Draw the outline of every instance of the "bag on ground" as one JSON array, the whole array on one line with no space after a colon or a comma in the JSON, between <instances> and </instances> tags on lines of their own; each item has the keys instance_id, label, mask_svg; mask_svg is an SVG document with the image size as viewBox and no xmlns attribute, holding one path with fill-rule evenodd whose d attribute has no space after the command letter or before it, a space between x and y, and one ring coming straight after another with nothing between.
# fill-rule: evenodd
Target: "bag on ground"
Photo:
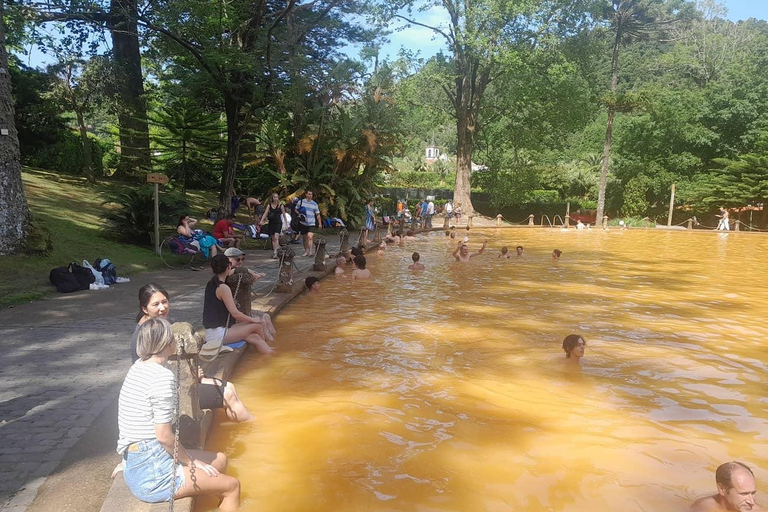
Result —
<instances>
[{"instance_id":1,"label":"bag on ground","mask_svg":"<svg viewBox=\"0 0 768 512\"><path fill-rule=\"evenodd\" d=\"M69 267L58 267L51 270L49 274L49 280L56 288L59 293L69 293L81 290L80 284L71 272Z\"/></svg>"},{"instance_id":2,"label":"bag on ground","mask_svg":"<svg viewBox=\"0 0 768 512\"><path fill-rule=\"evenodd\" d=\"M100 272L104 280L104 284L109 285L116 283L117 279L117 274L115 265L108 259L104 258L99 258L95 260L93 265L98 272Z\"/></svg>"},{"instance_id":3,"label":"bag on ground","mask_svg":"<svg viewBox=\"0 0 768 512\"><path fill-rule=\"evenodd\" d=\"M95 282L95 277L92 271L80 265L75 262L69 264L69 268L80 286L80 290L89 290L90 284Z\"/></svg>"},{"instance_id":4,"label":"bag on ground","mask_svg":"<svg viewBox=\"0 0 768 512\"><path fill-rule=\"evenodd\" d=\"M82 267L88 270L90 270L94 277L94 283L98 285L104 285L106 284L102 275L99 271L90 264L87 260L83 260Z\"/></svg>"},{"instance_id":5,"label":"bag on ground","mask_svg":"<svg viewBox=\"0 0 768 512\"><path fill-rule=\"evenodd\" d=\"M251 224L246 226L244 232L247 237L252 239L256 239L259 238L259 231L255 225Z\"/></svg>"}]
</instances>

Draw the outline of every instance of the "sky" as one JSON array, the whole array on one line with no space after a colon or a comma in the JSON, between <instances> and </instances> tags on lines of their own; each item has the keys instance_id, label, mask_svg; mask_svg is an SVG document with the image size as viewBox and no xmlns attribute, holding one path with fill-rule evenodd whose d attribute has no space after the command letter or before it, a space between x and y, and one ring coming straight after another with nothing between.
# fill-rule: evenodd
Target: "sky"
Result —
<instances>
[{"instance_id":1,"label":"sky","mask_svg":"<svg viewBox=\"0 0 768 512\"><path fill-rule=\"evenodd\" d=\"M428 58L434 55L444 46L442 40L434 37L434 33L430 30L422 27L409 26L400 31L394 31L389 37L390 42L383 46L381 50L381 58L396 59L401 46L413 52L419 52L419 57ZM728 10L728 19L735 21L744 20L752 17L768 21L768 0L719 0ZM42 54L35 48L29 48L29 55L22 56L22 61L29 66L43 66L55 62L51 56ZM416 20L429 25L439 25L444 19L439 11L418 14ZM348 48L349 57L357 58L358 49ZM402 23L392 27L402 26Z\"/></svg>"}]
</instances>

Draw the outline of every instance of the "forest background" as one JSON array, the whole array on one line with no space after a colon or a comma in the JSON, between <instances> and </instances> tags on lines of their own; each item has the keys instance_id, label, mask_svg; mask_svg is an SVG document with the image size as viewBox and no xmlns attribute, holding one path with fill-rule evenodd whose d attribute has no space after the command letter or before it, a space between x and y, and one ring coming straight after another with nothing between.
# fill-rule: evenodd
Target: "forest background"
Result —
<instances>
[{"instance_id":1,"label":"forest background","mask_svg":"<svg viewBox=\"0 0 768 512\"><path fill-rule=\"evenodd\" d=\"M229 207L229 192L263 198L273 190L288 198L314 188L325 216L338 216L356 227L362 220L365 199L383 191L402 197L425 191L463 203L464 211L501 212L514 221L533 214L563 215L566 205L615 217L666 220L672 183L676 184L675 222L696 215L705 222L724 206L757 228L768 224L768 114L768 23L764 20L729 21L723 6L711 0L437 0L357 1L63 0L40 2L27 0L5 4L3 11L21 164L84 177L90 182L112 180L134 189L149 171L171 175L167 202L182 201L188 189L217 189L221 206ZM429 57L404 47L395 56L382 51L396 26L419 27L442 49ZM138 193L116 200L127 213L147 201ZM25 57L30 50L46 54L47 67L33 67ZM427 163L425 146L434 143L447 158ZM392 197L379 202L391 212Z\"/></svg>"}]
</instances>

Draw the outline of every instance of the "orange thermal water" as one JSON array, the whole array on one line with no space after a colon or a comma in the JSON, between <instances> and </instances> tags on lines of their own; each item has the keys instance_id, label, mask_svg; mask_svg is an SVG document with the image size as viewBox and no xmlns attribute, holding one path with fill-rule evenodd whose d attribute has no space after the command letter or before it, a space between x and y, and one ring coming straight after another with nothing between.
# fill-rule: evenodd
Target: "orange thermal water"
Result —
<instances>
[{"instance_id":1,"label":"orange thermal water","mask_svg":"<svg viewBox=\"0 0 768 512\"><path fill-rule=\"evenodd\" d=\"M323 279L320 295L300 297L277 318L277 355L269 359L251 352L239 366L232 381L258 420L248 424L216 423L207 448L224 451L230 457L230 472L242 480L244 512L479 511L683 511L693 498L715 491L714 470L719 463L738 458L754 466L760 488L768 478L768 400L765 396L768 237L671 232L522 230L472 230L470 248L475 251L484 238L490 239L489 250L466 265L452 262L453 247L441 233L423 235L403 248L389 246L384 256L368 255L373 280L353 283L347 276ZM568 369L560 344L568 333L581 333L588 341L581 371ZM502 246L525 245L525 259L504 261L496 258ZM407 271L413 251L420 251L426 272ZM554 265L550 254L555 247L563 251L562 260ZM201 499L197 511L214 509L215 503Z\"/></svg>"}]
</instances>

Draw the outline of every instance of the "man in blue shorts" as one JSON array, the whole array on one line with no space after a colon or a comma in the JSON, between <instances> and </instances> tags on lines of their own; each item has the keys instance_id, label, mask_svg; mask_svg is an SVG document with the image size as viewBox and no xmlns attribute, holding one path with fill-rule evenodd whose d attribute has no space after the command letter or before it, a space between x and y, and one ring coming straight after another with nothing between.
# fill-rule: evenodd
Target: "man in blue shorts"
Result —
<instances>
[{"instance_id":1,"label":"man in blue shorts","mask_svg":"<svg viewBox=\"0 0 768 512\"><path fill-rule=\"evenodd\" d=\"M322 222L318 205L313 199L314 196L312 191L307 191L304 198L300 200L297 206L297 211L300 217L299 227L299 231L303 239L303 244L305 251L303 256L313 256L313 232L322 227Z\"/></svg>"}]
</instances>

